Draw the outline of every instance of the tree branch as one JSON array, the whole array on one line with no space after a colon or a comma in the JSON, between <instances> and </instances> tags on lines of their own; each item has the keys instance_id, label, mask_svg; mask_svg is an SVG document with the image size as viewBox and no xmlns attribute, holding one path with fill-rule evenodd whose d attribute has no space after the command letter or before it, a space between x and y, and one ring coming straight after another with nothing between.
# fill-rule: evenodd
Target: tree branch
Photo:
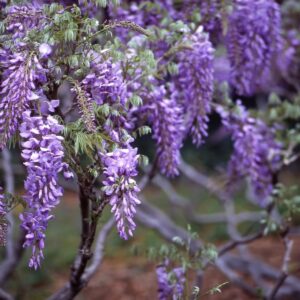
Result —
<instances>
[{"instance_id":1,"label":"tree branch","mask_svg":"<svg viewBox=\"0 0 300 300\"><path fill-rule=\"evenodd\" d=\"M25 233L22 229L20 232L20 236L16 244L14 238L14 220L12 212L7 214L8 226L7 237L6 252L6 256L4 260L0 266L0 285L1 287L4 283L14 271L20 260L24 251L23 250L23 245L25 238ZM3 168L5 176L5 184L7 192L13 195L15 191L15 187L14 174L11 162L11 155L8 149L4 148L2 152L3 158Z\"/></svg>"},{"instance_id":2,"label":"tree branch","mask_svg":"<svg viewBox=\"0 0 300 300\"><path fill-rule=\"evenodd\" d=\"M102 199L101 203L99 204L93 188L94 178L87 177L85 173L77 174L79 183L79 195L82 227L81 236L81 240L78 252L71 269L70 279L68 283L60 290L49 298L52 300L72 300L85 286L90 276L85 276L85 272L89 261L92 257L92 246L95 238L98 221L107 203L107 199Z\"/></svg>"},{"instance_id":3,"label":"tree branch","mask_svg":"<svg viewBox=\"0 0 300 300\"><path fill-rule=\"evenodd\" d=\"M268 299L271 300L275 299L276 295L281 287L284 283L289 275L289 270L288 266L290 261L291 254L293 246L293 240L291 240L286 237L284 238L285 248L285 252L282 265L282 270L281 274L273 288Z\"/></svg>"},{"instance_id":4,"label":"tree branch","mask_svg":"<svg viewBox=\"0 0 300 300\"><path fill-rule=\"evenodd\" d=\"M226 213L220 212L221 213L203 214L199 214L195 213L195 209L191 202L180 194L178 194L169 181L163 177L158 174L152 181L152 183L159 187L167 196L169 201L175 206L181 209L187 218L192 221L201 224L222 223L226 223L228 219ZM264 214L263 212L242 212L234 215L235 221L237 224L248 221L257 222L261 219Z\"/></svg>"},{"instance_id":5,"label":"tree branch","mask_svg":"<svg viewBox=\"0 0 300 300\"><path fill-rule=\"evenodd\" d=\"M83 280L87 281L92 277L99 267L102 262L104 252L104 248L106 240L108 235L112 229L115 223L114 219L112 216L107 223L103 226L97 238L96 245L94 251L94 255L91 263L87 269L82 277Z\"/></svg>"},{"instance_id":6,"label":"tree branch","mask_svg":"<svg viewBox=\"0 0 300 300\"><path fill-rule=\"evenodd\" d=\"M81 276L81 287L82 287L88 282L98 269L102 262L104 250L104 248L107 237L111 230L114 224L114 220L112 217L102 228L99 233L97 239L96 245L94 251L94 255L92 261L90 265ZM49 300L61 300L72 299L74 296L72 291L72 287L70 282L69 281L66 285L48 299Z\"/></svg>"},{"instance_id":7,"label":"tree branch","mask_svg":"<svg viewBox=\"0 0 300 300\"><path fill-rule=\"evenodd\" d=\"M14 298L9 294L7 292L0 288L0 299L3 300L13 300Z\"/></svg>"}]
</instances>

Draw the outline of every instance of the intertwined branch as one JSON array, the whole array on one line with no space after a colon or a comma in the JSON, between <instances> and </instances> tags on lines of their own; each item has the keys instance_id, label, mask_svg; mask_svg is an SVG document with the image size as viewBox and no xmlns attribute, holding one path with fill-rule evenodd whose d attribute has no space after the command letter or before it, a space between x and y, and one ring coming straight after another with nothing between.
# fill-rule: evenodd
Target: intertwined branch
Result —
<instances>
[{"instance_id":1,"label":"intertwined branch","mask_svg":"<svg viewBox=\"0 0 300 300\"><path fill-rule=\"evenodd\" d=\"M257 233L242 236L237 229L238 224L245 221L258 222L263 215L261 211L252 213L247 212L235 213L233 199L219 188L215 182L183 161L180 167L183 175L194 181L202 188L207 190L218 198L224 207L224 213L208 215L195 214L195 209L190 201L176 192L170 182L155 173L153 169L143 177L140 183L140 188L145 189L151 181L163 191L174 207L184 212L189 221L204 223L212 223L225 222L230 240L218 248L218 258L215 262L215 266L228 278L230 282L238 286L251 296L257 296L256 288L245 280L242 275L247 275L251 277L266 299L278 299L283 296L300 295L300 280L289 274L288 265L290 258L293 242L289 238L288 233L283 237L286 247L281 271L259 260L252 255L247 245L263 237L263 228ZM63 299L73 299L86 285L99 268L103 259L106 238L114 225L112 217L100 230L96 238L96 230L99 218L106 204L104 199L100 208L95 206L97 196L93 188L94 182L86 176L78 179L79 185L79 198L81 212L82 228L81 240L76 258L71 269L70 279L62 288L48 299L54 300ZM143 198L137 212L137 220L144 226L154 230L170 243L174 243L174 237L179 237L187 243L191 238L190 233L183 228L175 224L166 214ZM191 253L200 251L204 244L200 239L192 239ZM202 277L208 264L204 264L204 268L198 272L195 284L199 286L202 281ZM0 299L13 299L13 297L1 290ZM68 188L78 192L78 188L73 184L62 182ZM233 249L239 249L239 254L229 254ZM10 170L18 169L10 165ZM5 271L2 263L0 271ZM270 285L270 280L274 282L273 286ZM95 246L93 251L93 244L96 239Z\"/></svg>"}]
</instances>

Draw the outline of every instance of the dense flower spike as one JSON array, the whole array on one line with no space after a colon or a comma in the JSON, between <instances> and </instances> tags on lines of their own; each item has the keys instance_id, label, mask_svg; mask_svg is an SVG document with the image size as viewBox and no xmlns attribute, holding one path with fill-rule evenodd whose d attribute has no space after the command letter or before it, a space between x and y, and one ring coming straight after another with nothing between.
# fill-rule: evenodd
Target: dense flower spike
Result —
<instances>
[{"instance_id":1,"label":"dense flower spike","mask_svg":"<svg viewBox=\"0 0 300 300\"><path fill-rule=\"evenodd\" d=\"M21 214L22 227L26 232L26 240L23 247L32 247L32 256L28 265L36 269L40 264L43 254L45 235L45 231L47 227L48 221L52 218L51 211L59 202L59 198L63 195L63 189L58 185L58 176L62 171L67 179L73 176L69 171L67 164L63 162L64 152L62 143L63 137L59 135L63 128L52 116L45 117L35 116L31 116L30 111L23 112L23 122L20 128L20 134L24 141L22 144L23 149L22 154L28 175L24 185L26 190L26 194L24 198L28 206L28 212Z\"/></svg>"},{"instance_id":2,"label":"dense flower spike","mask_svg":"<svg viewBox=\"0 0 300 300\"><path fill-rule=\"evenodd\" d=\"M6 243L7 227L7 223L5 218L6 212L6 206L4 202L4 197L2 187L0 187L0 246L4 246Z\"/></svg>"},{"instance_id":3,"label":"dense flower spike","mask_svg":"<svg viewBox=\"0 0 300 300\"><path fill-rule=\"evenodd\" d=\"M10 7L8 12L8 16L6 20L7 24L7 30L13 33L13 38L20 38L25 36L30 30L38 28L40 29L43 25L43 21L45 21L45 17L41 8L37 5L28 4L21 6L14 5Z\"/></svg>"},{"instance_id":4,"label":"dense flower spike","mask_svg":"<svg viewBox=\"0 0 300 300\"><path fill-rule=\"evenodd\" d=\"M166 99L166 92L164 86L159 86L150 94L150 98L152 98L152 102L149 106L150 110L149 117L149 121L151 122L153 131L153 137L157 143L157 147L156 154L157 152L158 165L162 173L171 177L179 174L178 168L180 157L180 150L182 146L182 134L184 130L183 123L182 111L174 99Z\"/></svg>"},{"instance_id":5,"label":"dense flower spike","mask_svg":"<svg viewBox=\"0 0 300 300\"><path fill-rule=\"evenodd\" d=\"M179 55L179 74L178 79L179 87L182 92L181 96L187 116L187 122L186 127L191 133L193 141L196 145L201 145L203 138L207 136L208 120L208 115L211 110L211 104L213 92L213 56L214 50L206 34L205 35L200 27L197 32L185 41L191 44L192 50L190 51L186 51Z\"/></svg>"},{"instance_id":6,"label":"dense flower spike","mask_svg":"<svg viewBox=\"0 0 300 300\"><path fill-rule=\"evenodd\" d=\"M102 161L104 168L104 174L105 178L103 182L104 186L104 193L108 198L117 223L117 227L120 235L123 239L128 239L128 236L132 236L136 226L133 219L136 211L134 207L141 202L137 199L137 194L139 190L135 180L133 179L137 174L137 168L138 160L137 149L130 148L126 149L117 149L112 152L104 154L101 154Z\"/></svg>"},{"instance_id":7,"label":"dense flower spike","mask_svg":"<svg viewBox=\"0 0 300 300\"><path fill-rule=\"evenodd\" d=\"M250 95L259 89L263 88L262 83L266 83L269 78L269 73L272 60L277 52L280 48L280 9L278 4L273 0L260 0L256 1L240 0L236 0L233 12L229 20L227 40L227 48L232 70L231 79L231 83L237 90L238 94L243 95Z\"/></svg>"},{"instance_id":8,"label":"dense flower spike","mask_svg":"<svg viewBox=\"0 0 300 300\"><path fill-rule=\"evenodd\" d=\"M166 261L162 264L156 267L156 271L158 283L158 300L169 300L167 299L177 300L182 299L184 291L185 277L185 272L182 267L174 268L169 273L167 269L169 265L168 261Z\"/></svg>"},{"instance_id":9,"label":"dense flower spike","mask_svg":"<svg viewBox=\"0 0 300 300\"><path fill-rule=\"evenodd\" d=\"M91 98L96 104L101 105L105 104L108 105L109 109L114 111L115 113L107 117L103 127L112 140L115 142L126 146L128 142L128 136L125 134L125 130L131 128L131 124L123 114L128 111L126 104L128 99L127 86L123 79L120 66L110 61L104 61L98 53L91 65L90 73L81 81L81 86L87 95L90 95Z\"/></svg>"},{"instance_id":10,"label":"dense flower spike","mask_svg":"<svg viewBox=\"0 0 300 300\"><path fill-rule=\"evenodd\" d=\"M91 94L92 98L98 105L102 105L104 103L114 104L115 103L119 103L124 106L126 102L126 86L122 78L121 69L119 65L115 64L110 61L102 61L101 57L98 54L98 58L96 55L95 60L92 64L90 73L86 76L82 82L82 86Z\"/></svg>"},{"instance_id":11,"label":"dense flower spike","mask_svg":"<svg viewBox=\"0 0 300 300\"><path fill-rule=\"evenodd\" d=\"M20 120L24 111L28 106L30 101L38 98L34 92L36 88L35 81L44 81L44 70L35 56L25 51L23 52L13 54L4 64L5 70L3 76L4 80L1 85L0 96L1 96L0 103L0 149L4 147L9 138L15 133L19 125Z\"/></svg>"},{"instance_id":12,"label":"dense flower spike","mask_svg":"<svg viewBox=\"0 0 300 300\"><path fill-rule=\"evenodd\" d=\"M273 173L277 169L280 162L280 152L281 148L279 143L275 141L275 138L273 133L262 120L251 118L240 102L237 102L237 113L229 113L219 106L218 110L222 118L224 126L231 132L234 145L234 151L230 160L228 168L229 182L233 183L238 181L241 177L249 176L256 198L261 205L265 204L273 189L272 180Z\"/></svg>"},{"instance_id":13,"label":"dense flower spike","mask_svg":"<svg viewBox=\"0 0 300 300\"><path fill-rule=\"evenodd\" d=\"M177 18L186 21L184 22L190 21L192 16L194 12L201 15L201 25L204 27L205 31L209 33L211 37L217 34L221 33L222 29L221 10L223 9L222 5L224 5L221 0L200 0L202 1L194 0L183 0L176 5L180 7L178 7Z\"/></svg>"},{"instance_id":14,"label":"dense flower spike","mask_svg":"<svg viewBox=\"0 0 300 300\"><path fill-rule=\"evenodd\" d=\"M212 34L216 33L220 33L222 29L221 18L220 12L222 8L222 1L220 0L202 0L200 5L200 9L202 20L203 25L206 32L208 32Z\"/></svg>"}]
</instances>

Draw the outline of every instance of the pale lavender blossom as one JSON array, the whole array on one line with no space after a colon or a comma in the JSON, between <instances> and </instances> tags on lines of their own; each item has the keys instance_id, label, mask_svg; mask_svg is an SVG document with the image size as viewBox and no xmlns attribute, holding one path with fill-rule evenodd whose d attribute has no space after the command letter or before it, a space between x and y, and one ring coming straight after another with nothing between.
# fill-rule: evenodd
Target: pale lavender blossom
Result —
<instances>
[{"instance_id":1,"label":"pale lavender blossom","mask_svg":"<svg viewBox=\"0 0 300 300\"><path fill-rule=\"evenodd\" d=\"M4 147L8 140L11 138L18 128L23 112L28 108L31 101L39 99L35 92L36 88L36 82L44 82L45 78L45 71L36 57L25 51L25 52L16 53L10 56L4 64L3 80L1 84L0 97L1 95L0 104L0 149Z\"/></svg>"},{"instance_id":2,"label":"pale lavender blossom","mask_svg":"<svg viewBox=\"0 0 300 300\"><path fill-rule=\"evenodd\" d=\"M277 170L281 160L281 146L276 140L273 131L261 120L250 117L248 113L242 104L238 102L236 112L227 112L222 107L218 107L218 111L221 115L223 124L227 130L231 133L233 142L234 150L228 166L228 181L231 186L244 177L249 177L255 195L259 204L263 206L267 203L268 198L271 194L273 189L273 175Z\"/></svg>"},{"instance_id":3,"label":"pale lavender blossom","mask_svg":"<svg viewBox=\"0 0 300 300\"><path fill-rule=\"evenodd\" d=\"M255 1L241 0L236 0L234 4L234 8L229 20L227 39L227 47L228 55L231 65L231 84L236 88L238 95L251 95L264 87L270 79L270 69L275 56L280 48L280 27L281 21L279 4L272 0L259 0Z\"/></svg>"},{"instance_id":4,"label":"pale lavender blossom","mask_svg":"<svg viewBox=\"0 0 300 300\"><path fill-rule=\"evenodd\" d=\"M200 27L197 32L186 38L185 42L191 45L191 50L183 51L179 56L179 73L176 87L182 92L178 94L178 101L181 102L185 110L186 118L186 132L190 132L194 144L199 145L203 142L203 139L207 136L208 124L209 119L208 115L211 111L211 104L213 93L213 75L214 71L213 58L214 50L208 38L207 34L203 33Z\"/></svg>"},{"instance_id":5,"label":"pale lavender blossom","mask_svg":"<svg viewBox=\"0 0 300 300\"><path fill-rule=\"evenodd\" d=\"M51 54L52 50L51 46L50 45L46 43L42 43L39 47L39 52L41 57L44 58L48 57Z\"/></svg>"},{"instance_id":6,"label":"pale lavender blossom","mask_svg":"<svg viewBox=\"0 0 300 300\"><path fill-rule=\"evenodd\" d=\"M109 60L107 61L103 61L102 57L95 53L89 74L79 83L90 100L90 103L94 102L98 105L102 105L104 104L108 105L110 110L118 111L114 114L109 114L104 123L103 128L113 141L121 145L125 146L133 139L124 131L132 129L132 125L126 116L128 112L128 108L126 105L128 100L127 85L123 78L120 65L113 63Z\"/></svg>"},{"instance_id":7,"label":"pale lavender blossom","mask_svg":"<svg viewBox=\"0 0 300 300\"><path fill-rule=\"evenodd\" d=\"M136 205L141 204L137 197L137 193L140 191L133 177L137 176L137 168L138 160L137 149L128 147L127 149L116 149L112 152L104 154L101 154L101 159L104 169L104 173L103 188L105 196L107 197L112 208L112 212L114 213L118 231L120 235L123 239L128 239L129 236L133 236L133 232L136 227L134 220L134 216L136 212Z\"/></svg>"},{"instance_id":8,"label":"pale lavender blossom","mask_svg":"<svg viewBox=\"0 0 300 300\"><path fill-rule=\"evenodd\" d=\"M95 54L94 62L92 62L90 71L88 75L83 79L81 83L84 88L89 92L93 100L99 105L106 103L111 104L115 104L119 103L123 106L125 105L127 98L126 84L123 80L122 75L122 71L121 66L110 61L103 61L99 55Z\"/></svg>"},{"instance_id":9,"label":"pale lavender blossom","mask_svg":"<svg viewBox=\"0 0 300 300\"><path fill-rule=\"evenodd\" d=\"M185 277L185 271L183 267L174 268L169 271L169 267L170 263L166 259L165 262L160 265L156 267L156 272L158 283L158 300L167 300L171 299L174 300L178 300L182 299L184 291L184 285L186 280Z\"/></svg>"},{"instance_id":10,"label":"pale lavender blossom","mask_svg":"<svg viewBox=\"0 0 300 300\"><path fill-rule=\"evenodd\" d=\"M69 178L73 176L69 169L67 164L63 162L64 155L63 138L60 133L64 127L55 119L51 116L44 117L40 116L31 116L30 110L23 113L23 122L20 128L20 135L23 140L22 145L22 156L27 172L27 177L24 184L26 192L24 199L27 204L27 210L19 216L22 222L21 226L26 232L26 239L23 247L32 247L32 255L28 265L36 269L40 266L43 255L43 250L45 242L45 232L49 221L52 217L51 210L59 204L60 198L63 194L63 190L58 183L58 177L61 172L65 178Z\"/></svg>"},{"instance_id":11,"label":"pale lavender blossom","mask_svg":"<svg viewBox=\"0 0 300 300\"><path fill-rule=\"evenodd\" d=\"M41 7L36 3L28 4L20 6L16 5L10 6L8 10L6 22L7 26L7 30L13 34L13 38L22 38L31 30L36 29L40 29L44 26L46 19Z\"/></svg>"},{"instance_id":12,"label":"pale lavender blossom","mask_svg":"<svg viewBox=\"0 0 300 300\"><path fill-rule=\"evenodd\" d=\"M183 123L183 115L182 110L173 98L168 99L166 93L164 86L158 86L149 96L150 101L149 108L149 120L152 126L153 134L157 146L156 150L158 162L158 165L162 173L170 177L178 175L178 168L180 160L180 150L183 143L182 134L184 130Z\"/></svg>"}]
</instances>

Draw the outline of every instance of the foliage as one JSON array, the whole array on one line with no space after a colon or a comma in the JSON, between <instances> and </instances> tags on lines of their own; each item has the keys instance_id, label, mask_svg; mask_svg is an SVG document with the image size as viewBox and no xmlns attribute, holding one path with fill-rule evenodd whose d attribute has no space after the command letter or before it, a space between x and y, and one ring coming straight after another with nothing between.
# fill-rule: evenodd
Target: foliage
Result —
<instances>
[{"instance_id":1,"label":"foliage","mask_svg":"<svg viewBox=\"0 0 300 300\"><path fill-rule=\"evenodd\" d=\"M135 178L149 160L137 146L141 136L151 135L155 143L156 154L147 177L150 181L158 171L167 177L179 176L182 148L190 137L195 147L201 147L209 135L211 123L231 137L233 149L226 173L226 194L233 194L233 187L246 178L250 184L250 193L254 202L266 211L266 218L261 221L264 235L274 232L282 232L293 223L293 218L299 211L299 199L297 187L285 186L280 180L280 171L296 162L299 156L300 128L298 123L300 95L299 74L300 40L296 25L299 9L295 1L289 0L280 5L275 0L257 1L241 0L223 1L219 0L198 2L193 0L165 1L111 1L107 0L59 1L53 3L41 0L32 2L20 1L1 1L0 30L0 150L10 145L17 150L20 145L22 159L26 169L25 194L21 197L0 193L0 243L4 244L7 229L6 214L20 203L25 211L20 213L21 227L26 231L24 247L31 247L30 267L39 268L42 260L48 223L54 216L53 209L58 205L63 194L60 177L76 182L79 188L82 224L81 257L73 269L80 273L75 276L79 281L89 259L98 221L106 206L110 205L121 238L126 239L134 234L136 210L141 202L139 198L140 188ZM187 282L185 275L189 269L198 269L217 258L217 251L210 245L191 255L191 244L198 238L189 232L193 239L185 243L179 236L173 239L174 244L185 249L184 253L175 246L164 246L154 255L160 258L161 266L156 270L161 279L160 299L180 299L184 293L183 283ZM280 222L273 220L271 212L277 210L281 217ZM219 292L222 284L207 293ZM193 295L198 296L200 292L195 286Z\"/></svg>"}]
</instances>

